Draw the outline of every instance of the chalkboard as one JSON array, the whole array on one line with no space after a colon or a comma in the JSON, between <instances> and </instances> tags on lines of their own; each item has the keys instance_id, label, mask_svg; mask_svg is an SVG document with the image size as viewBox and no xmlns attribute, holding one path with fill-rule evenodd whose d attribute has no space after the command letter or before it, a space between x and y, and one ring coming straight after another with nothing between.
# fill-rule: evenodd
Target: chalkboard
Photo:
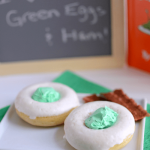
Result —
<instances>
[{"instance_id":1,"label":"chalkboard","mask_svg":"<svg viewBox=\"0 0 150 150\"><path fill-rule=\"evenodd\" d=\"M111 5L110 0L0 0L0 62L10 62L32 60L39 60L48 59L77 57L96 56L111 56L112 52L111 45Z\"/></svg>"},{"instance_id":2,"label":"chalkboard","mask_svg":"<svg viewBox=\"0 0 150 150\"><path fill-rule=\"evenodd\" d=\"M49 0L0 0L0 75L32 73L45 72L62 71L69 69L73 71L80 70L90 69L111 68L123 66L125 58L124 51L124 1L122 0Z\"/></svg>"}]
</instances>

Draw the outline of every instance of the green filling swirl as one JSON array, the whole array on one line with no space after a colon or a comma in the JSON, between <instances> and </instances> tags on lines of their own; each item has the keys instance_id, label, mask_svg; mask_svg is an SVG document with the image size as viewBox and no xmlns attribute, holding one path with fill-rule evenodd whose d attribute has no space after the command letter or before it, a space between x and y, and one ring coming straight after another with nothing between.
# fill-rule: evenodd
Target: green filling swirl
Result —
<instances>
[{"instance_id":1,"label":"green filling swirl","mask_svg":"<svg viewBox=\"0 0 150 150\"><path fill-rule=\"evenodd\" d=\"M54 90L53 88L49 87L39 87L33 94L31 97L33 100L40 102L49 103L57 101L60 99L60 93Z\"/></svg>"},{"instance_id":2,"label":"green filling swirl","mask_svg":"<svg viewBox=\"0 0 150 150\"><path fill-rule=\"evenodd\" d=\"M118 116L117 112L113 111L113 110L106 106L101 108L100 108L95 111L90 117L85 120L85 124L88 128L93 129L103 129L113 126L114 124L117 120L117 116Z\"/></svg>"}]
</instances>

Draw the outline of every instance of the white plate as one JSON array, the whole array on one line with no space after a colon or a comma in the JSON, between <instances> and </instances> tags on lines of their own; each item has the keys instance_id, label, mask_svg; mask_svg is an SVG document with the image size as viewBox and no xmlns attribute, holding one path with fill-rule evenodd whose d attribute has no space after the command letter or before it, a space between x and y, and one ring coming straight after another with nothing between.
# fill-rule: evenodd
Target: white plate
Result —
<instances>
[{"instance_id":1,"label":"white plate","mask_svg":"<svg viewBox=\"0 0 150 150\"><path fill-rule=\"evenodd\" d=\"M71 147L65 139L63 139L64 134L63 125L55 127L48 128L36 127L33 126L28 124L18 117L15 111L14 105L12 105L8 111L0 124L0 149L7 150L75 150L75 149ZM136 123L136 127L134 135L130 143L125 147L121 150L143 150L144 129L145 125L145 119L144 119L139 122ZM145 109L146 109L146 105L147 103L145 99L141 100L136 100L137 103L141 105ZM82 102L81 98L86 95L84 94L78 94L80 99L81 104Z\"/></svg>"}]
</instances>

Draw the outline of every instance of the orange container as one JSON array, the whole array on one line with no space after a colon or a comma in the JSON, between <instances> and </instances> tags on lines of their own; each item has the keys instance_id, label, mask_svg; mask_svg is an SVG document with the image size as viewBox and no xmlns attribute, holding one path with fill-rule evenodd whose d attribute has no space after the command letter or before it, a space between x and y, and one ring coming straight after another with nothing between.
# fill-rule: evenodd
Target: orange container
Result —
<instances>
[{"instance_id":1,"label":"orange container","mask_svg":"<svg viewBox=\"0 0 150 150\"><path fill-rule=\"evenodd\" d=\"M128 0L128 65L150 72L150 0Z\"/></svg>"}]
</instances>

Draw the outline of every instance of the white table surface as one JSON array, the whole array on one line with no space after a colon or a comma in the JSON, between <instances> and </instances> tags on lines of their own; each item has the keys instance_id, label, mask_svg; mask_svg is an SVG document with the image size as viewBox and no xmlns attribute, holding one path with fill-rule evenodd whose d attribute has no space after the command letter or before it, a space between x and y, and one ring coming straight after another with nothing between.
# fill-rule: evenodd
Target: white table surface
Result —
<instances>
[{"instance_id":1,"label":"white table surface","mask_svg":"<svg viewBox=\"0 0 150 150\"><path fill-rule=\"evenodd\" d=\"M97 70L79 71L74 72L81 76L87 79L96 83L104 86L111 89L122 88L130 97L135 98L141 99L142 98L147 98L147 99L150 104L150 74L131 68L125 67L121 69ZM58 73L49 73L31 74L4 76L0 76L0 108L12 104L20 90L27 86L31 84L34 84L40 82L44 82L51 81L61 74L61 72L56 72Z\"/></svg>"}]
</instances>

